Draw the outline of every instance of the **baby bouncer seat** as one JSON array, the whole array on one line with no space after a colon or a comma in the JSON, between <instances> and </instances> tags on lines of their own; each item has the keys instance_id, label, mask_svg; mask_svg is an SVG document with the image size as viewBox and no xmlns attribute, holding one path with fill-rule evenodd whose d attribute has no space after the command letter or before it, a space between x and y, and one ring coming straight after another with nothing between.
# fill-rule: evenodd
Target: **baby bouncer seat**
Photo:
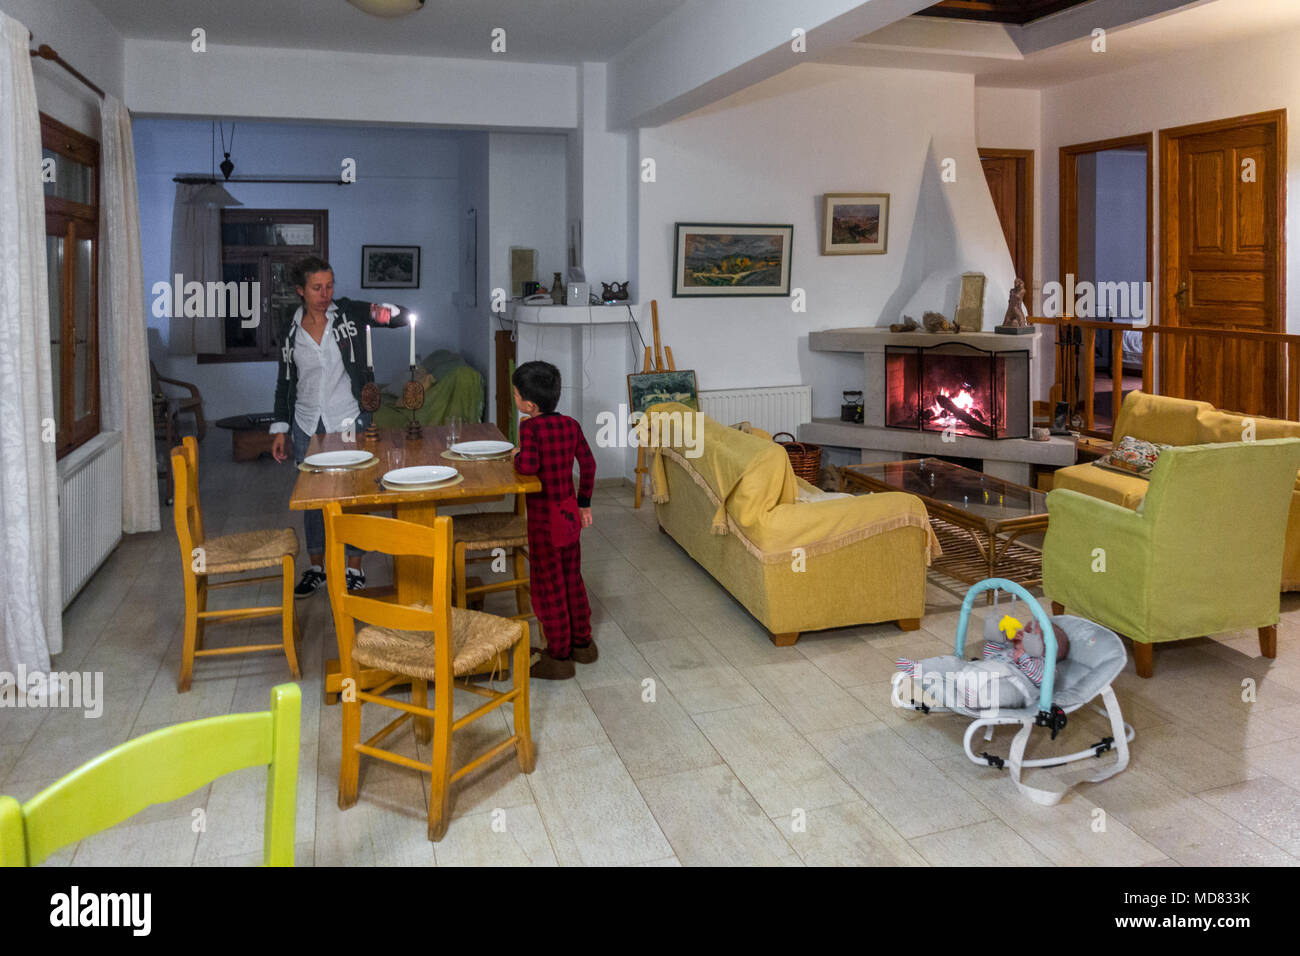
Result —
<instances>
[{"instance_id":1,"label":"baby bouncer seat","mask_svg":"<svg viewBox=\"0 0 1300 956\"><path fill-rule=\"evenodd\" d=\"M996 608L998 591L1010 592L1013 612L1017 596L1025 601L1040 624L1046 646L1043 679L1028 707L969 706L970 698L949 692L937 703L927 702L924 689L918 701L913 675L899 672L891 682L891 703L898 707L909 707L925 714L954 712L973 719L963 738L966 756L977 765L1008 769L1018 790L1034 802L1046 806L1057 805L1065 793L1032 787L1021 781L1022 768L1058 766L1084 759L1096 759L1113 750L1117 753L1114 763L1081 782L1099 783L1124 770L1129 760L1129 745L1135 730L1124 720L1111 684L1124 668L1128 656L1121 640L1114 632L1091 621L1068 614L1050 617L1023 587L1006 579L989 578L971 587L962 603L953 658L934 659L959 663L965 661L965 639L975 596L992 589ZM1025 760L1025 750L1035 727L1049 728L1052 741L1066 725L1068 715L1087 705L1110 721L1110 734L1076 754ZM1012 741L1007 759L982 752L976 755L971 744L978 729L985 728L984 741L991 741L996 727L1019 724L1020 729ZM1064 631L1069 641L1068 657L1058 662L1053 622ZM985 640L998 638L997 614L990 614L985 623ZM948 679L946 689L952 692L956 684ZM1093 702L1100 697L1105 709ZM906 684L908 699L903 699Z\"/></svg>"}]
</instances>

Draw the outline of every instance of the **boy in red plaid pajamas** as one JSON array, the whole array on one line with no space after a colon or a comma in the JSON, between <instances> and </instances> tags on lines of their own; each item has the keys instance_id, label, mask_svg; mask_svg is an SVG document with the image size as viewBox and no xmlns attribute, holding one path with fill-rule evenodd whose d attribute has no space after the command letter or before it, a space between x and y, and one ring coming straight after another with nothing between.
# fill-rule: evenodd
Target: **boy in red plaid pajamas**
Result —
<instances>
[{"instance_id":1,"label":"boy in red plaid pajamas","mask_svg":"<svg viewBox=\"0 0 1300 956\"><path fill-rule=\"evenodd\" d=\"M527 526L532 604L542 628L546 644L530 671L532 677L542 679L566 679L575 676L574 660L586 664L597 660L597 649L592 639L589 601L581 575L580 528L592 526L590 502L595 476L595 461L577 420L554 412L560 396L561 380L559 370L549 363L534 361L518 366L512 378L516 406L526 417L520 424L515 469L519 474L539 476L543 491L527 495ZM576 498L574 492L573 465L576 458L581 476Z\"/></svg>"}]
</instances>

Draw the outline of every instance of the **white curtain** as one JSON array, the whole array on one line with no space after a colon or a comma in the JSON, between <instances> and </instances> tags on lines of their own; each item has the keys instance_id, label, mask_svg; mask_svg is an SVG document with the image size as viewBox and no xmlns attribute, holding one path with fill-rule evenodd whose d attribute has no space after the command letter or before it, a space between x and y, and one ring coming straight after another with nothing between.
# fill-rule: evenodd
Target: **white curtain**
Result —
<instances>
[{"instance_id":1,"label":"white curtain","mask_svg":"<svg viewBox=\"0 0 1300 956\"><path fill-rule=\"evenodd\" d=\"M173 210L171 246L171 269L167 280L174 283L176 275L181 274L183 283L221 281L221 204L209 201L205 198L214 191L211 185L177 184ZM172 315L169 324L169 353L177 355L210 354L224 354L226 350L224 321ZM232 198L228 205L238 205Z\"/></svg>"},{"instance_id":2,"label":"white curtain","mask_svg":"<svg viewBox=\"0 0 1300 956\"><path fill-rule=\"evenodd\" d=\"M119 100L107 94L101 108L101 159L99 299L101 429L123 433L123 532L130 533L160 530L147 332L147 319L142 267L138 191L130 114Z\"/></svg>"},{"instance_id":3,"label":"white curtain","mask_svg":"<svg viewBox=\"0 0 1300 956\"><path fill-rule=\"evenodd\" d=\"M28 48L28 29L0 11L0 670L15 675L20 665L30 672L49 673L50 655L62 651L58 492L53 434L54 402L52 378L39 115Z\"/></svg>"}]
</instances>

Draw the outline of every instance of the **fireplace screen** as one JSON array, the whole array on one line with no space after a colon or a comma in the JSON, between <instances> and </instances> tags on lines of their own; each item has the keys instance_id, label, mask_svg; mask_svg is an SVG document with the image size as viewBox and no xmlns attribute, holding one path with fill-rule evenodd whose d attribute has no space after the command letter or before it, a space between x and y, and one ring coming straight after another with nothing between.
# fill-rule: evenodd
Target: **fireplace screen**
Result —
<instances>
[{"instance_id":1,"label":"fireplace screen","mask_svg":"<svg viewBox=\"0 0 1300 956\"><path fill-rule=\"evenodd\" d=\"M990 439L1027 438L1030 421L1029 394L1029 351L989 351L967 344L955 342L926 347L886 346L885 423L890 427L952 433L964 436Z\"/></svg>"}]
</instances>

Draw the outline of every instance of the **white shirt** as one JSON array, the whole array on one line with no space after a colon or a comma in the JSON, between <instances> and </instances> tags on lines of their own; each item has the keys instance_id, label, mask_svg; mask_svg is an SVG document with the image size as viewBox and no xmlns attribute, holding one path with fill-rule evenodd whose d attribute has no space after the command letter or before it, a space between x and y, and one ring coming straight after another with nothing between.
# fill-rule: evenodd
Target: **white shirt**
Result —
<instances>
[{"instance_id":1,"label":"white shirt","mask_svg":"<svg viewBox=\"0 0 1300 956\"><path fill-rule=\"evenodd\" d=\"M319 344L302 327L302 308L295 313L294 322L298 327L294 339L293 359L296 363L298 375L294 419L299 428L309 435L316 434L317 422L323 419L327 433L341 432L346 421L356 422L361 410L352 392L352 384L343 362L334 332L337 309L332 303L327 312L327 322ZM287 424L275 423L271 428L272 433L288 430Z\"/></svg>"}]
</instances>

